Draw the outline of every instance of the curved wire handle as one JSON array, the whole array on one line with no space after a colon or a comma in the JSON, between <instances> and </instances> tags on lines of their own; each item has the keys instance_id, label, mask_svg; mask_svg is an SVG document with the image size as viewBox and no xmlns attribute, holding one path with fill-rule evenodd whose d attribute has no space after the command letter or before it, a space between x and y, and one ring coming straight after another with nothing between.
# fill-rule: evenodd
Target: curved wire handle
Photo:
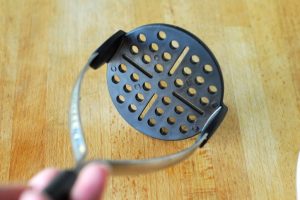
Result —
<instances>
[{"instance_id":1,"label":"curved wire handle","mask_svg":"<svg viewBox=\"0 0 300 200\"><path fill-rule=\"evenodd\" d=\"M187 158L206 140L208 136L207 132L202 132L208 126L208 122L216 116L220 111L222 107L220 105L216 110L210 117L207 121L197 139L191 146L183 150L176 153L160 157L138 160L93 160L88 162L98 162L107 164L111 169L111 173L115 175L121 175L136 174L153 171L167 167L175 164ZM76 81L72 91L71 98L71 103L69 115L69 124L71 141L74 155L76 159L78 167L80 168L86 164L85 159L87 152L87 146L85 142L83 129L82 128L79 103L80 99L80 94L81 84L85 74L90 67L91 62L99 53L95 53L91 55L89 60L80 73Z\"/></svg>"}]
</instances>

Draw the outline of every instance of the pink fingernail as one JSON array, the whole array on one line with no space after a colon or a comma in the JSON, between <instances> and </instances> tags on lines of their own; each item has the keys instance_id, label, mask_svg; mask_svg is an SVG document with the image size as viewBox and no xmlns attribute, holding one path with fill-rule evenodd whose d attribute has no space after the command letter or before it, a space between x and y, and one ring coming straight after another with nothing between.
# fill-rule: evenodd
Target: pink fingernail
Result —
<instances>
[{"instance_id":1,"label":"pink fingernail","mask_svg":"<svg viewBox=\"0 0 300 200\"><path fill-rule=\"evenodd\" d=\"M47 198L38 192L37 191L29 190L31 191L26 191L21 195L20 200L48 200L48 198Z\"/></svg>"}]
</instances>

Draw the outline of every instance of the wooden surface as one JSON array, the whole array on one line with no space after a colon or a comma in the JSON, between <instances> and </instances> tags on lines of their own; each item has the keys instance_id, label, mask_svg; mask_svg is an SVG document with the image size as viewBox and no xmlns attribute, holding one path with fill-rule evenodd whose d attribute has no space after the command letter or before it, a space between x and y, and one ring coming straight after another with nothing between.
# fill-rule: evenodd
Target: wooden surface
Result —
<instances>
[{"instance_id":1,"label":"wooden surface","mask_svg":"<svg viewBox=\"0 0 300 200\"><path fill-rule=\"evenodd\" d=\"M228 115L214 136L204 148L197 151L191 158L176 166L159 172L133 177L115 177L111 178L105 195L106 199L295 199L295 176L297 155L300 145L300 1L295 0L263 1L242 0L238 1L158 1L69 1L65 0L47 1L14 1L0 0L0 179L1 183L25 182L35 173L44 167L53 166L62 168L72 166L74 162L70 148L67 117L70 92L76 76L90 54L102 42L118 29L128 31L143 24L158 22L171 23L189 30L201 38L214 52L222 68L226 88L224 101L229 107ZM192 143L192 139L179 142L166 142L152 139L137 132L121 119L111 102L106 85L105 73L106 66L98 70L89 72L83 85L82 104L83 121L90 150L89 158L97 157L110 158L142 158L162 155L180 150Z\"/></svg>"}]
</instances>

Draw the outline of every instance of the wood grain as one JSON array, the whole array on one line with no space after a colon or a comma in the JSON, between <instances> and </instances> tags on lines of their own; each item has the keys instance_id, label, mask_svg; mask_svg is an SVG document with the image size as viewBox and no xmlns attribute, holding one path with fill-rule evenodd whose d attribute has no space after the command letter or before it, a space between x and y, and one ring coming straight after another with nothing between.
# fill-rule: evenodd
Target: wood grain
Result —
<instances>
[{"instance_id":1,"label":"wood grain","mask_svg":"<svg viewBox=\"0 0 300 200\"><path fill-rule=\"evenodd\" d=\"M175 24L189 30L201 38L214 52L222 68L226 88L224 101L229 106L229 112L225 120L214 136L204 148L199 150L188 160L171 168L146 175L111 178L105 195L105 199L295 199L295 177L297 156L300 149L300 16L300 1L292 0L279 0L253 1L249 0L209 1L157 1L139 1L135 0L121 1L88 1L46 0L10 1L0 0L0 7L0 183L25 182L40 169L50 166L62 168L69 167L74 163L70 148L67 116L70 92L76 76L91 52L114 32L120 29L127 31L143 24L158 22ZM82 114L89 147L89 158L142 158L162 155L180 150L192 143L192 139L179 142L163 142L140 134L120 118L111 101L106 86L106 66L88 73L83 86L82 103Z\"/></svg>"}]
</instances>

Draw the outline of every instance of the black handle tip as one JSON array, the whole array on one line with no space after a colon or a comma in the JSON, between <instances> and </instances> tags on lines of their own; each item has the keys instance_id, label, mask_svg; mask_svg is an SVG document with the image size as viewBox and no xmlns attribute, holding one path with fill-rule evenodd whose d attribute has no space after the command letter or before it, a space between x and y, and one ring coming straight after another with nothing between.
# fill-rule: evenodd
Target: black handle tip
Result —
<instances>
[{"instance_id":1,"label":"black handle tip","mask_svg":"<svg viewBox=\"0 0 300 200\"><path fill-rule=\"evenodd\" d=\"M74 170L66 170L64 171L56 177L54 179L43 191L44 195L45 194L53 200L68 200L70 196L70 192L76 180L77 176L77 172Z\"/></svg>"}]
</instances>

